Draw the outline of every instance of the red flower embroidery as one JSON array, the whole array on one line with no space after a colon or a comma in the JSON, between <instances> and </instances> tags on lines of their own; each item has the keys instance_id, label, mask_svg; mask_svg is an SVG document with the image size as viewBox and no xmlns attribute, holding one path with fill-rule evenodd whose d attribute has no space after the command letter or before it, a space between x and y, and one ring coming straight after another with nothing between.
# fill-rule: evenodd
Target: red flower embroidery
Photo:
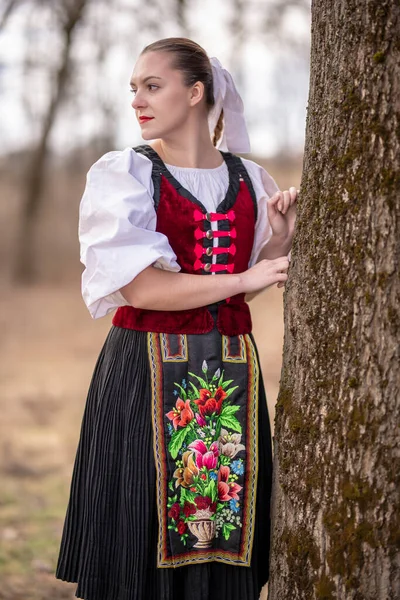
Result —
<instances>
[{"instance_id":1,"label":"red flower embroidery","mask_svg":"<svg viewBox=\"0 0 400 600\"><path fill-rule=\"evenodd\" d=\"M233 482L228 482L230 472L230 468L226 466L221 465L218 474L218 496L220 501L228 501L232 499L239 500L238 493L243 487Z\"/></svg>"},{"instance_id":2,"label":"red flower embroidery","mask_svg":"<svg viewBox=\"0 0 400 600\"><path fill-rule=\"evenodd\" d=\"M186 518L190 516L196 512L196 506L193 504L187 501L185 501L183 509L183 512Z\"/></svg>"},{"instance_id":3,"label":"red flower embroidery","mask_svg":"<svg viewBox=\"0 0 400 600\"><path fill-rule=\"evenodd\" d=\"M179 503L174 503L171 507L167 515L175 520L176 520L179 518L180 514L180 507Z\"/></svg>"},{"instance_id":4,"label":"red flower embroidery","mask_svg":"<svg viewBox=\"0 0 400 600\"><path fill-rule=\"evenodd\" d=\"M208 416L214 413L218 414L221 412L222 404L223 400L227 397L227 393L223 389L221 386L217 388L213 398L210 391L203 388L199 390L200 395L199 399L193 401L198 405L200 413L202 417Z\"/></svg>"},{"instance_id":5,"label":"red flower embroidery","mask_svg":"<svg viewBox=\"0 0 400 600\"><path fill-rule=\"evenodd\" d=\"M183 401L181 398L178 398L176 405L171 412L166 413L166 415L173 423L175 430L177 429L178 425L184 427L194 418L194 414L190 406L190 400Z\"/></svg>"},{"instance_id":6,"label":"red flower embroidery","mask_svg":"<svg viewBox=\"0 0 400 600\"><path fill-rule=\"evenodd\" d=\"M187 526L185 522L181 520L177 523L177 525L178 533L181 535L185 533L187 529Z\"/></svg>"},{"instance_id":7,"label":"red flower embroidery","mask_svg":"<svg viewBox=\"0 0 400 600\"><path fill-rule=\"evenodd\" d=\"M207 509L211 504L211 498L208 496L202 497L204 496L198 496L200 497L196 497L194 501L196 505L198 510L200 510Z\"/></svg>"}]
</instances>

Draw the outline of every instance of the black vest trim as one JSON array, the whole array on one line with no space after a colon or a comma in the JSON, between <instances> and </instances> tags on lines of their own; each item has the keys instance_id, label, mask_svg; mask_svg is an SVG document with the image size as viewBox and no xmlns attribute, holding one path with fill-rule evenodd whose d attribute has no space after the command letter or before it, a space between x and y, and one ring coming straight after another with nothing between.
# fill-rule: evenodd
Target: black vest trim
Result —
<instances>
[{"instance_id":1,"label":"black vest trim","mask_svg":"<svg viewBox=\"0 0 400 600\"><path fill-rule=\"evenodd\" d=\"M240 177L244 180L252 197L253 203L255 221L257 221L258 209L256 194L247 170L240 158L232 153L220 151L227 165L229 174L229 183L227 192L225 197L218 206L215 212L225 214L234 204L236 200L240 185ZM134 151L144 155L150 159L152 163L152 179L154 187L154 202L155 210L157 211L160 199L161 175L165 176L180 195L188 199L201 208L203 212L207 212L206 207L185 188L182 185L172 174L168 169L156 151L149 144L140 145L132 148ZM222 229L224 229L223 220L220 224ZM220 242L225 239L221 238Z\"/></svg>"}]
</instances>

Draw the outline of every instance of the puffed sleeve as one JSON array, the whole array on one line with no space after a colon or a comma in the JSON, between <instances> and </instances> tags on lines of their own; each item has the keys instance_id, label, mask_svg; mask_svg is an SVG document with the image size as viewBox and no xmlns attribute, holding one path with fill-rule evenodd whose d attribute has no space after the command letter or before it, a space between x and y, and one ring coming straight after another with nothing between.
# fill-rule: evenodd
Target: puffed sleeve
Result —
<instances>
[{"instance_id":1,"label":"puffed sleeve","mask_svg":"<svg viewBox=\"0 0 400 600\"><path fill-rule=\"evenodd\" d=\"M272 230L269 222L267 210L267 199L274 195L279 189L278 185L270 174L262 167L253 161L242 158L244 164L251 179L257 199L258 211L257 219L255 229L255 234L252 252L249 264L249 267L253 266L256 262L261 249L268 243L272 235Z\"/></svg>"},{"instance_id":2,"label":"puffed sleeve","mask_svg":"<svg viewBox=\"0 0 400 600\"><path fill-rule=\"evenodd\" d=\"M152 163L149 159L130 148L124 150L109 152L100 158L89 170L79 210L79 225L80 259L85 267L82 277L82 296L93 318L100 318L116 308L128 304L119 289L134 279L140 272L150 265L173 271L180 271L176 255L173 251L166 236L156 231L156 213L153 200Z\"/></svg>"}]
</instances>

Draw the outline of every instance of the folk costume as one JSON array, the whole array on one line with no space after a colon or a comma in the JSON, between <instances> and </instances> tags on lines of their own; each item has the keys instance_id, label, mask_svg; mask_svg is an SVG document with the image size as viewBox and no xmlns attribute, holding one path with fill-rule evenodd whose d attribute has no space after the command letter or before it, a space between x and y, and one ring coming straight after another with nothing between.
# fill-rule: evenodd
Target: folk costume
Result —
<instances>
[{"instance_id":1,"label":"folk costume","mask_svg":"<svg viewBox=\"0 0 400 600\"><path fill-rule=\"evenodd\" d=\"M84 412L56 574L57 578L78 583L76 597L94 600L256 600L269 575L270 501L272 478L271 431L258 354L253 336L250 311L243 293L196 309L165 311L142 309L129 305L119 290L148 266L204 276L217 276L242 272L255 263L261 249L271 237L265 202L278 188L271 176L255 162L237 157L229 149L241 151L248 146L240 102L232 80L216 59L212 59L216 96L228 118L219 148L224 164L214 169L190 169L165 164L149 144L105 154L90 169L80 209L81 260L86 266L82 279L82 295L94 319L117 309L94 370ZM210 132L221 106L210 113ZM238 126L232 134L231 118Z\"/></svg>"}]
</instances>

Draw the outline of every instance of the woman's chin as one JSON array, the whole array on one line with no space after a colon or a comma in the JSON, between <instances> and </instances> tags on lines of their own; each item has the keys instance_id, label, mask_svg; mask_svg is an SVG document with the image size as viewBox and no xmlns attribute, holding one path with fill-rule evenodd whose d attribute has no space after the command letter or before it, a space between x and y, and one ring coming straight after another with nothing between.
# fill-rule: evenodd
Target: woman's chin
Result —
<instances>
[{"instance_id":1,"label":"woman's chin","mask_svg":"<svg viewBox=\"0 0 400 600\"><path fill-rule=\"evenodd\" d=\"M156 139L159 137L160 137L155 130L150 130L142 129L141 134L142 138L145 140L151 140Z\"/></svg>"}]
</instances>

